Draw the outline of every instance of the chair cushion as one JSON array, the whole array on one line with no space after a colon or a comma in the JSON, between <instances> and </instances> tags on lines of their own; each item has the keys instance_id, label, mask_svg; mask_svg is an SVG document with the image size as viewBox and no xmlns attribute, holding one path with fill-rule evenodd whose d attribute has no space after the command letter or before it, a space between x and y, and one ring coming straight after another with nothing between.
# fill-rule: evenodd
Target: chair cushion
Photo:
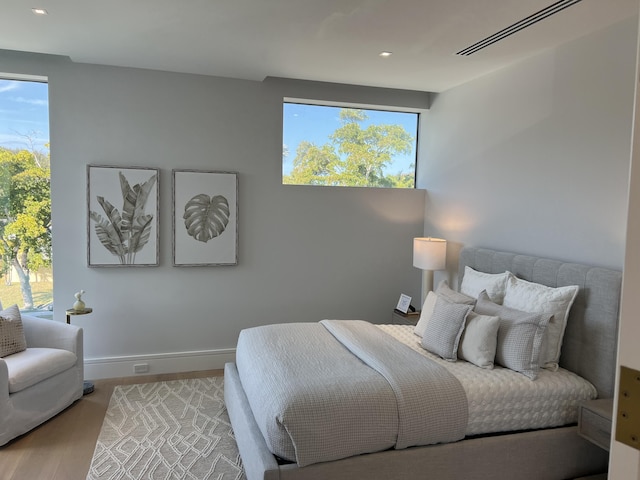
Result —
<instances>
[{"instance_id":1,"label":"chair cushion","mask_svg":"<svg viewBox=\"0 0 640 480\"><path fill-rule=\"evenodd\" d=\"M76 363L77 359L76 355L69 351L61 349L43 348L28 348L25 350L3 358L7 365L9 381L9 393L15 393L27 388L41 381L53 376L70 368Z\"/></svg>"}]
</instances>

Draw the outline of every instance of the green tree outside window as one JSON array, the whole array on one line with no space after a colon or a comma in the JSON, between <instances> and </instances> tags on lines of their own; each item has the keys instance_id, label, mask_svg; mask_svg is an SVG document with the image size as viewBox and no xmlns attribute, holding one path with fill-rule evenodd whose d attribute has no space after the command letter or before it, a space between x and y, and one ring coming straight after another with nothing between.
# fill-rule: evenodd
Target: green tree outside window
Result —
<instances>
[{"instance_id":1,"label":"green tree outside window","mask_svg":"<svg viewBox=\"0 0 640 480\"><path fill-rule=\"evenodd\" d=\"M330 135L327 143L319 145L309 141L301 141L298 145L291 172L283 177L283 184L337 186L380 187L387 188L413 188L415 184L415 162L410 166L412 171L406 172L389 173L388 170L395 156L401 154L407 155L412 152L415 144L415 138L400 125L378 124L363 125L369 117L362 109L341 108L339 114L341 126ZM284 147L283 154L288 156L288 148Z\"/></svg>"}]
</instances>

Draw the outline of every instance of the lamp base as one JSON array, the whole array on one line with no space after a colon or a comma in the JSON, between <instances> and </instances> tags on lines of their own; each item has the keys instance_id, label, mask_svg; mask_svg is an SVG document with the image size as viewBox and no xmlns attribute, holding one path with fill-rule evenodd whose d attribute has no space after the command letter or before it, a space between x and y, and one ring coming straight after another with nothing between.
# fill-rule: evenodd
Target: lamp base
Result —
<instances>
[{"instance_id":1,"label":"lamp base","mask_svg":"<svg viewBox=\"0 0 640 480\"><path fill-rule=\"evenodd\" d=\"M424 295L423 302L425 301L427 296L429 292L433 290L434 276L434 272L431 270L423 270L423 281Z\"/></svg>"},{"instance_id":2,"label":"lamp base","mask_svg":"<svg viewBox=\"0 0 640 480\"><path fill-rule=\"evenodd\" d=\"M83 395L86 395L91 393L94 392L94 386L93 382L88 381L84 381L83 388Z\"/></svg>"}]
</instances>

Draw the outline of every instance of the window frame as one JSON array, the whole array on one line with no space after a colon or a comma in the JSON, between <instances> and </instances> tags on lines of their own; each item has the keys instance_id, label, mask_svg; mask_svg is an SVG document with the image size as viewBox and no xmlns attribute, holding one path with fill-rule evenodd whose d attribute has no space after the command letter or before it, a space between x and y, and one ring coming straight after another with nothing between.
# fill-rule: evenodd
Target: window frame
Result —
<instances>
[{"instance_id":1,"label":"window frame","mask_svg":"<svg viewBox=\"0 0 640 480\"><path fill-rule=\"evenodd\" d=\"M0 72L0 80L9 81L37 83L44 84L46 87L47 110L46 114L47 122L47 130L46 135L47 139L47 143L51 143L51 123L50 108L49 104L50 100L50 84L49 77L45 75L24 74L16 73ZM53 296L54 292L53 285L53 278L51 275L51 301L41 306L44 308L38 308L38 303L32 297L33 303L32 309L23 310L23 307L20 307L20 311L26 314L48 319L53 319ZM51 153L49 150L49 185L51 181ZM37 280L38 276L38 271L30 272L31 276ZM51 245L51 262L53 262L53 245ZM51 202L52 193L50 188L49 197L49 201ZM13 149L13 147L4 147L2 148ZM30 284L34 280L30 278Z\"/></svg>"},{"instance_id":2,"label":"window frame","mask_svg":"<svg viewBox=\"0 0 640 480\"><path fill-rule=\"evenodd\" d=\"M423 115L429 109L403 106L363 103L329 100L324 100L285 96L282 100L282 145L281 156L282 160L281 171L281 181L283 186L354 188L408 189L406 190L417 189L420 141L421 124L423 120ZM295 183L296 184L284 183L285 172L284 171L285 122L284 111L286 104L291 104L311 106L342 108L397 113L416 114L416 125L415 132L411 135L415 135L414 148L414 152L413 187L394 187L372 186L364 185L360 186L344 185L322 185Z\"/></svg>"}]
</instances>

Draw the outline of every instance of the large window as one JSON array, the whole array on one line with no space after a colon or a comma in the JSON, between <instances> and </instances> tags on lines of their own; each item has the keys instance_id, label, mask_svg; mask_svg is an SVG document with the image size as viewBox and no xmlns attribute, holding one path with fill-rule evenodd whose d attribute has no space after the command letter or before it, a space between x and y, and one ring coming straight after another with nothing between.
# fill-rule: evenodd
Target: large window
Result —
<instances>
[{"instance_id":1,"label":"large window","mask_svg":"<svg viewBox=\"0 0 640 480\"><path fill-rule=\"evenodd\" d=\"M4 307L16 304L24 311L34 312L40 316L52 317L53 299L53 281L51 273L51 223L48 85L43 79L38 81L0 78L0 298Z\"/></svg>"},{"instance_id":2,"label":"large window","mask_svg":"<svg viewBox=\"0 0 640 480\"><path fill-rule=\"evenodd\" d=\"M310 104L291 101L285 101L283 105L283 184L304 185L398 188L414 188L415 184L418 120L418 113Z\"/></svg>"}]
</instances>

